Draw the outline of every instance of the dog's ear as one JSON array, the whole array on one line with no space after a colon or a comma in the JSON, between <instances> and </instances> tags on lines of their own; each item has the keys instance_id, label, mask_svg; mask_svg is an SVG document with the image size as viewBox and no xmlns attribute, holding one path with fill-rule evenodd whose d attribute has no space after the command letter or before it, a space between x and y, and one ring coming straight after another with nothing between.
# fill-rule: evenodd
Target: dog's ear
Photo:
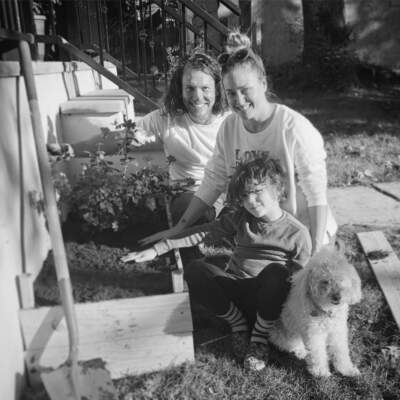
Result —
<instances>
[{"instance_id":1,"label":"dog's ear","mask_svg":"<svg viewBox=\"0 0 400 400\"><path fill-rule=\"evenodd\" d=\"M334 249L339 252L343 254L345 253L345 245L342 239L336 238L334 242Z\"/></svg>"}]
</instances>

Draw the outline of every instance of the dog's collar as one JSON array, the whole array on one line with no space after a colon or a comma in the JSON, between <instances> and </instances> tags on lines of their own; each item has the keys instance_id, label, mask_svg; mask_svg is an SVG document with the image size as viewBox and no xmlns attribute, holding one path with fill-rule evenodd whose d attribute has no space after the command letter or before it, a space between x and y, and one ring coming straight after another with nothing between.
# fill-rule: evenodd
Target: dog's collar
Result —
<instances>
[{"instance_id":1,"label":"dog's collar","mask_svg":"<svg viewBox=\"0 0 400 400\"><path fill-rule=\"evenodd\" d=\"M310 290L308 287L307 294L307 295L311 303L312 307L310 314L313 317L318 317L324 315L330 317L332 316L333 312L332 310L328 311L325 310L319 305L315 302L310 292Z\"/></svg>"}]
</instances>

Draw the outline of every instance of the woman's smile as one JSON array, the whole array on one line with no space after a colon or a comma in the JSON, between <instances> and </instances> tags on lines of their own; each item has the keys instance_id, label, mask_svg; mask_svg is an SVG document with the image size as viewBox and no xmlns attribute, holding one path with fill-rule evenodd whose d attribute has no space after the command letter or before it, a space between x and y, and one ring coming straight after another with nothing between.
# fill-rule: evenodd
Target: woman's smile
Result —
<instances>
[{"instance_id":1,"label":"woman's smile","mask_svg":"<svg viewBox=\"0 0 400 400\"><path fill-rule=\"evenodd\" d=\"M223 78L224 87L229 105L244 121L246 128L253 132L252 126L253 122L256 125L264 122L270 116L270 104L266 98L266 91L267 87L265 78L260 77L256 71L247 66L238 66L227 73Z\"/></svg>"}]
</instances>

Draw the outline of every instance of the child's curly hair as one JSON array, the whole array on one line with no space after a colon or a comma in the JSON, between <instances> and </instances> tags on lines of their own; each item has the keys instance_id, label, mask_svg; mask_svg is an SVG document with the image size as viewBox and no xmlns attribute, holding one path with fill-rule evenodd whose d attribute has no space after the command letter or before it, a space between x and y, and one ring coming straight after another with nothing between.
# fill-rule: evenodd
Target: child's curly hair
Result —
<instances>
[{"instance_id":1,"label":"child's curly hair","mask_svg":"<svg viewBox=\"0 0 400 400\"><path fill-rule=\"evenodd\" d=\"M255 181L258 183L265 183L276 188L278 195L278 200L285 198L285 183L286 175L277 159L271 158L268 152L261 152L255 156L250 160L247 158L238 162L234 172L230 179L227 194L227 203L235 208L240 208L242 205L242 199L245 193L245 188L247 183L251 183Z\"/></svg>"}]
</instances>

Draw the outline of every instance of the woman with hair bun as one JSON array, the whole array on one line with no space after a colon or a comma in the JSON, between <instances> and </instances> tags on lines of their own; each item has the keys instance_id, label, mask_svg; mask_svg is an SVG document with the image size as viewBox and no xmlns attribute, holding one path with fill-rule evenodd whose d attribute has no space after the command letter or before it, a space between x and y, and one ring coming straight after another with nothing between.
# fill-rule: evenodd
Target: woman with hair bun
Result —
<instances>
[{"instance_id":1,"label":"woman with hair bun","mask_svg":"<svg viewBox=\"0 0 400 400\"><path fill-rule=\"evenodd\" d=\"M287 106L270 101L268 97L268 87L265 68L261 59L252 49L250 39L245 35L236 31L229 34L226 46L226 52L220 55L218 59L222 69L222 81L227 99L233 113L227 117L221 125L213 154L207 165L203 179L189 206L177 224L171 229L151 236L143 240L142 244L149 244L156 241L173 237L192 224L203 211L215 202L219 195L225 191L227 183L236 166L247 159L251 159L266 151L273 157L278 159L286 177L285 184L285 196L281 201L280 206L295 217L309 229L311 236L312 254L318 252L322 246L333 243L337 227L327 202L326 154L322 137L308 119ZM257 325L267 327L271 322L257 314ZM242 340L236 335L232 335L233 342ZM256 358L262 356L261 350ZM218 279L213 276L208 279ZM207 286L202 289L207 291Z\"/></svg>"}]
</instances>

